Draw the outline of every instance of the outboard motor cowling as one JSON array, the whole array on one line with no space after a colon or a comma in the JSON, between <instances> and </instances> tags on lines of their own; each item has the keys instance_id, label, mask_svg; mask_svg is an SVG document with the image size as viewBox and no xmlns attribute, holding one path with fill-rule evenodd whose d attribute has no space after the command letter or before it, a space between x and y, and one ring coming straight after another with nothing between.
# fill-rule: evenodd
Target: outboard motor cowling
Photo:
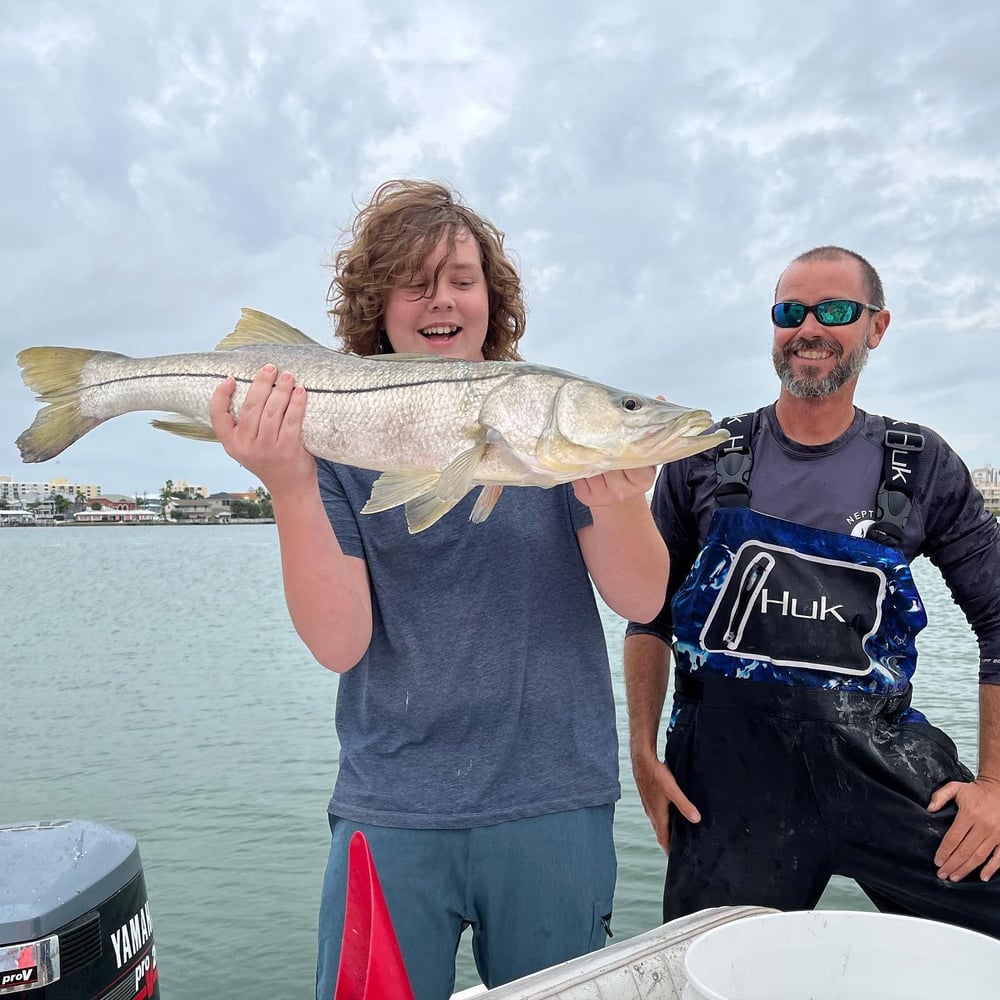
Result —
<instances>
[{"instance_id":1,"label":"outboard motor cowling","mask_svg":"<svg viewBox=\"0 0 1000 1000\"><path fill-rule=\"evenodd\" d=\"M160 997L152 925L138 845L130 835L112 828L81 820L58 820L0 826L0 998L15 997L19 1000L153 1000Z\"/></svg>"}]
</instances>

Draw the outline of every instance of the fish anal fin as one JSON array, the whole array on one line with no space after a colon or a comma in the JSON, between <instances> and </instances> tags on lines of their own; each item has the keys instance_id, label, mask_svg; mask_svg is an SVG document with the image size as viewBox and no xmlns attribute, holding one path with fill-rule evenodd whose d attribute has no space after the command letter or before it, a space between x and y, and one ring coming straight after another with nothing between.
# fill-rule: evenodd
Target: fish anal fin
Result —
<instances>
[{"instance_id":1,"label":"fish anal fin","mask_svg":"<svg viewBox=\"0 0 1000 1000\"><path fill-rule=\"evenodd\" d=\"M184 417L177 419L166 420L162 419L153 419L151 423L153 427L188 439L212 442L217 442L218 438L210 424Z\"/></svg>"},{"instance_id":2,"label":"fish anal fin","mask_svg":"<svg viewBox=\"0 0 1000 1000\"><path fill-rule=\"evenodd\" d=\"M265 344L292 346L323 346L306 334L276 318L257 310L243 308L235 329L217 345L216 350L234 350L244 347Z\"/></svg>"},{"instance_id":3,"label":"fish anal fin","mask_svg":"<svg viewBox=\"0 0 1000 1000\"><path fill-rule=\"evenodd\" d=\"M503 490L503 485L493 485L489 486L483 486L469 519L473 523L482 523L490 516Z\"/></svg>"},{"instance_id":4,"label":"fish anal fin","mask_svg":"<svg viewBox=\"0 0 1000 1000\"><path fill-rule=\"evenodd\" d=\"M460 501L462 497L444 500L432 493L428 493L409 500L405 506L405 511L409 534L416 534L430 527L446 514Z\"/></svg>"},{"instance_id":5,"label":"fish anal fin","mask_svg":"<svg viewBox=\"0 0 1000 1000\"><path fill-rule=\"evenodd\" d=\"M468 493L474 486L475 473L487 448L484 442L462 452L451 461L440 474L440 479L435 492L439 499L458 501Z\"/></svg>"}]
</instances>

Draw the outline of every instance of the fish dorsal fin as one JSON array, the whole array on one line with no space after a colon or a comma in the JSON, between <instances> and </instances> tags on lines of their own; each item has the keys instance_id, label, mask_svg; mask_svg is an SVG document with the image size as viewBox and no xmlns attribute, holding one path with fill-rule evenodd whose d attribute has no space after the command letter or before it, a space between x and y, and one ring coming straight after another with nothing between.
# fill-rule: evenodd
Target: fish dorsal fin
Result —
<instances>
[{"instance_id":1,"label":"fish dorsal fin","mask_svg":"<svg viewBox=\"0 0 1000 1000\"><path fill-rule=\"evenodd\" d=\"M435 493L442 500L460 500L472 489L475 473L487 447L484 442L465 450L449 463L442 472Z\"/></svg>"},{"instance_id":2,"label":"fish dorsal fin","mask_svg":"<svg viewBox=\"0 0 1000 1000\"><path fill-rule=\"evenodd\" d=\"M492 512L503 490L503 485L483 486L475 505L470 515L470 522L478 524L486 520Z\"/></svg>"},{"instance_id":3,"label":"fish dorsal fin","mask_svg":"<svg viewBox=\"0 0 1000 1000\"><path fill-rule=\"evenodd\" d=\"M242 308L241 317L233 331L219 343L215 349L222 351L263 344L274 344L288 346L323 346L305 334L280 320L260 311L247 308Z\"/></svg>"},{"instance_id":4,"label":"fish dorsal fin","mask_svg":"<svg viewBox=\"0 0 1000 1000\"><path fill-rule=\"evenodd\" d=\"M211 425L179 415L179 419L173 420L155 419L151 420L152 427L186 438L203 441L219 441Z\"/></svg>"}]
</instances>

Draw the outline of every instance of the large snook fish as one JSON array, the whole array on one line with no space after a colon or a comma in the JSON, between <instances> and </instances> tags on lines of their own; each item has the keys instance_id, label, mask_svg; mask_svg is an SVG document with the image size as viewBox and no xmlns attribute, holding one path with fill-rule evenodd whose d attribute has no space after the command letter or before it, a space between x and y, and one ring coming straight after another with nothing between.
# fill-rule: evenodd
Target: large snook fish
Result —
<instances>
[{"instance_id":1,"label":"large snook fish","mask_svg":"<svg viewBox=\"0 0 1000 1000\"><path fill-rule=\"evenodd\" d=\"M431 526L476 486L483 487L470 519L478 523L488 518L504 486L552 486L604 472L669 462L704 450L729 437L726 431L702 434L712 423L709 413L608 387L557 369L524 362L470 362L417 354L365 358L333 351L271 316L245 308L235 330L212 352L133 358L115 353L74 348L32 347L17 354L24 382L46 405L16 441L25 463L51 459L101 422L130 411L151 410L176 414L176 419L151 421L156 428L199 440L217 440L209 421L209 399L228 374L237 380L231 411L236 418L255 373L268 362L293 373L308 395L302 430L303 447L317 457L382 472L364 509L367 514L403 505L411 534Z\"/></svg>"}]
</instances>

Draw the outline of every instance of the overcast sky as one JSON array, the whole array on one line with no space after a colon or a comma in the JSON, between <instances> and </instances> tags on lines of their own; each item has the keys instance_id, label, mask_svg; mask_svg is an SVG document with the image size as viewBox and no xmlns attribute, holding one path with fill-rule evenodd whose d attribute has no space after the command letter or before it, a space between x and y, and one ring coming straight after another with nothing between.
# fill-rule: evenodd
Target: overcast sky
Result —
<instances>
[{"instance_id":1,"label":"overcast sky","mask_svg":"<svg viewBox=\"0 0 1000 1000\"><path fill-rule=\"evenodd\" d=\"M14 441L38 409L13 357L27 345L60 344L147 355L212 349L248 305L272 313L334 346L325 308L329 257L354 212L381 180L401 176L444 179L504 230L524 276L530 313L523 354L619 386L727 415L775 399L768 312L776 278L791 256L831 242L861 251L881 272L893 323L860 382L858 405L940 430L971 466L1000 462L1000 106L997 71L1000 7L988 2L739 0L684 5L663 0L505 0L501 3L380 0L0 1L0 185L0 475L41 482L57 476L120 493L157 492L167 478L238 491L257 484L217 446L181 440L148 427L151 414L127 415L100 426L48 464L22 465Z\"/></svg>"}]
</instances>

